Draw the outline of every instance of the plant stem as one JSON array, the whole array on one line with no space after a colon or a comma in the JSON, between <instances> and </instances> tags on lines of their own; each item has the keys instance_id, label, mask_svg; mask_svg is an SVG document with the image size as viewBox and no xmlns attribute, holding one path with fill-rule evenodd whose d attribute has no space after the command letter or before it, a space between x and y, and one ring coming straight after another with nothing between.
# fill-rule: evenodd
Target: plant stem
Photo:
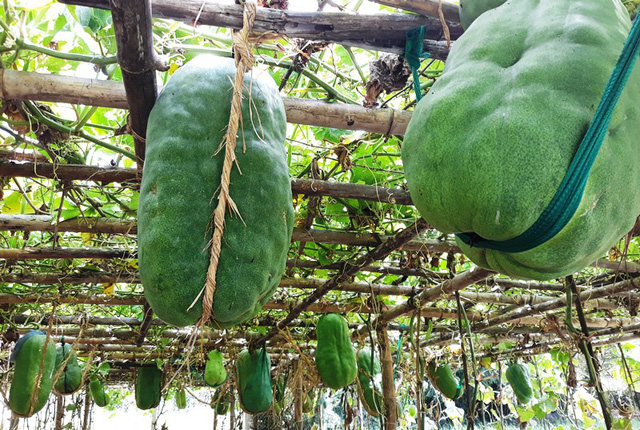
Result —
<instances>
[{"instance_id":1,"label":"plant stem","mask_svg":"<svg viewBox=\"0 0 640 430\"><path fill-rule=\"evenodd\" d=\"M107 142L102 141L81 131L82 130L77 131L70 127L65 126L53 120L48 118L32 103L28 101L24 101L25 105L28 106L29 113L35 117L40 122L59 131L66 133L70 135L75 135L104 148L108 149L121 154L135 161L137 159L134 153Z\"/></svg>"},{"instance_id":2,"label":"plant stem","mask_svg":"<svg viewBox=\"0 0 640 430\"><path fill-rule=\"evenodd\" d=\"M348 54L362 81L363 85L366 86L367 82L366 76L365 75L358 63L352 50L349 46L343 46L346 51Z\"/></svg>"},{"instance_id":3,"label":"plant stem","mask_svg":"<svg viewBox=\"0 0 640 430\"><path fill-rule=\"evenodd\" d=\"M28 50L36 52L56 58L68 61L75 61L86 62L97 65L101 65L117 64L117 56L105 57L101 56L72 53L62 52L31 44L22 40L21 38L16 39L12 49L19 50Z\"/></svg>"}]
</instances>

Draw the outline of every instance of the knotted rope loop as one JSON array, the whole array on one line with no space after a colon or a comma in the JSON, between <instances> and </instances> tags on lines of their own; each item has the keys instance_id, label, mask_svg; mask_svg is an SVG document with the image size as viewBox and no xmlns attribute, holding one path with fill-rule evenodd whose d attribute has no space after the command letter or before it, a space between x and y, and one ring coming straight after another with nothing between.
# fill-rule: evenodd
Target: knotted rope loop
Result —
<instances>
[{"instance_id":1,"label":"knotted rope loop","mask_svg":"<svg viewBox=\"0 0 640 430\"><path fill-rule=\"evenodd\" d=\"M213 300L216 287L216 276L221 250L221 242L224 230L224 220L226 211L228 206L231 215L234 213L240 217L238 209L229 194L230 175L234 163L237 164L235 152L238 127L242 117L242 95L244 74L252 69L254 60L249 38L256 16L256 3L252 0L244 2L243 25L241 30L233 33L233 49L236 66L236 73L233 85L233 92L231 110L227 131L216 153L225 148L225 156L217 205L213 213L214 230L210 244L210 260L203 289L203 313L196 326L201 327L211 318L213 310Z\"/></svg>"}]
</instances>

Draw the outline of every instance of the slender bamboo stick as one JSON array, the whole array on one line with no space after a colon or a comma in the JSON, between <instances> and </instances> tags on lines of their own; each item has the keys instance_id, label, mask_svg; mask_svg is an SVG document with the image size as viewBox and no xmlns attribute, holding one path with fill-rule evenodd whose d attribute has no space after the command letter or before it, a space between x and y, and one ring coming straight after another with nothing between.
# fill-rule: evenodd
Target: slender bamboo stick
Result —
<instances>
[{"instance_id":1,"label":"slender bamboo stick","mask_svg":"<svg viewBox=\"0 0 640 430\"><path fill-rule=\"evenodd\" d=\"M105 184L114 182L119 183L134 183L139 180L135 169L78 165L60 165L49 163L26 163L0 159L0 177L23 177L46 178L64 181L83 180L98 182ZM388 203L408 205L412 204L408 192L403 190L359 184L343 183L328 181L293 178L291 184L293 194L317 195L346 198Z\"/></svg>"}]
</instances>

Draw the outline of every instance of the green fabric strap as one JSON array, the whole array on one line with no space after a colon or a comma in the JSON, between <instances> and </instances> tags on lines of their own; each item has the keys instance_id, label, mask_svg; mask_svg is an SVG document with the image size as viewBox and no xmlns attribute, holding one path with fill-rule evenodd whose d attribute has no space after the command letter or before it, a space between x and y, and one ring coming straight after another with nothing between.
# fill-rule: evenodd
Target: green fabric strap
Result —
<instances>
[{"instance_id":1,"label":"green fabric strap","mask_svg":"<svg viewBox=\"0 0 640 430\"><path fill-rule=\"evenodd\" d=\"M573 216L580 204L590 171L601 147L615 107L640 52L640 19L635 19L621 55L608 82L601 100L593 119L583 139L574 156L567 172L556 193L551 201L535 223L527 230L515 238L504 241L495 241L485 239L475 233L458 233L457 237L469 246L490 249L510 253L523 252L534 248L544 243L552 238L564 228Z\"/></svg>"},{"instance_id":2,"label":"green fabric strap","mask_svg":"<svg viewBox=\"0 0 640 430\"><path fill-rule=\"evenodd\" d=\"M423 52L425 29L424 25L416 28L406 31L406 37L404 57L411 69L416 100L420 101L422 97L418 70L422 59L430 57L430 54Z\"/></svg>"}]
</instances>

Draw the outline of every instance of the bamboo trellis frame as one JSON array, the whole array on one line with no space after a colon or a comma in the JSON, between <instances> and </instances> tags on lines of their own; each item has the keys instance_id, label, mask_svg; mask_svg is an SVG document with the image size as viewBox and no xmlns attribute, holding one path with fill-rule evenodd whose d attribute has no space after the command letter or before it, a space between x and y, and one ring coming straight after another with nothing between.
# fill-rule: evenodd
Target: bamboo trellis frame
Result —
<instances>
[{"instance_id":1,"label":"bamboo trellis frame","mask_svg":"<svg viewBox=\"0 0 640 430\"><path fill-rule=\"evenodd\" d=\"M272 321L267 336L237 332L234 336L257 344L278 338L279 331L305 324L297 318L302 312L355 312L376 314L372 325L378 329L389 353L387 330L394 328L393 321L418 309L424 318L457 319L455 310L427 307L459 291L462 299L476 304L511 305L513 310L485 314L475 311L468 312L476 333L485 335L479 343L519 340L525 333L541 335L539 341L547 335L536 330L547 316L565 305L564 297L502 293L505 288L526 288L558 292L564 288L558 283L530 283L494 278L488 270L474 268L446 280L420 269L370 264L396 251L457 254L460 249L452 242L411 238L428 227L422 220L394 236L307 229L297 229L292 240L376 248L356 259L323 267L339 271L332 278L308 280L285 278L280 287L315 290L298 304L272 301L265 306L265 310L289 311L285 318ZM132 128L143 131L152 101L135 95L137 81L154 87L153 68L157 66L150 40L150 1L139 2L139 10L114 0L68 0L67 3L119 8L124 15L114 16L119 51L123 52L119 63L130 72L123 83L0 70L0 94L2 98L74 103L128 109L135 118ZM333 14L284 14L277 11L259 11L257 31L272 31L292 37L306 37L395 52L404 47L404 30L429 22L437 28L436 0L424 0L426 18L394 13L385 17L361 16L357 21L351 16ZM411 116L409 112L390 109L370 109L339 103L334 104L284 98L288 121L294 123L402 135ZM24 162L24 154L20 162L0 157L0 176L43 178L70 181L116 182L135 187L140 175L137 169L108 168L73 165L55 165L37 160ZM65 221L54 225L46 217L32 216L14 217L0 216L0 228L8 231L79 232L132 235L137 231L134 221L106 219ZM295 178L292 182L292 192L312 196L341 197L406 205L412 204L405 190ZM607 278L601 286L580 293L580 300L597 309L618 309L615 298L623 294L634 298L640 267L637 263L600 260L597 265L627 278ZM135 250L59 248L0 249L0 258L20 260L58 258L90 258L119 259L136 258ZM0 276L0 283L78 284L108 282L138 284L137 273L89 275L45 273L41 274L12 274ZM117 338L114 331L105 329L102 336L87 336L78 340L83 345L97 345L117 358L138 359L151 348L143 342L145 332L131 330ZM142 296L133 297L45 296L25 298L17 295L2 294L0 303L54 303L139 306L145 304ZM639 338L640 324L635 319L613 318L590 318L587 322L598 329L593 337L609 337L595 341L594 345ZM377 310L367 304L335 304L317 301L330 291L408 296L406 302ZM401 285L369 284L350 281L353 275L365 270L429 278L430 284L416 288ZM237 28L241 23L241 7L214 5L199 16L202 23ZM191 0L177 4L168 0L155 0L152 11L159 16L189 20L202 2ZM126 20L142 16L148 18L135 30L145 44L124 44L121 27ZM428 32L425 46L439 58L445 58L448 52L446 42L430 40L436 33ZM93 324L141 326L144 322L134 318L125 319L93 318ZM522 348L522 352L541 351L563 340L552 335L541 344ZM444 10L454 40L462 31L450 8ZM501 293L464 291L469 285L500 286ZM433 345L451 340L446 327L428 344ZM289 261L288 267L317 268L318 263L303 261ZM55 318L59 324L82 324L82 318L64 317ZM141 162L144 157L144 142L136 137L136 154ZM326 23L330 16L337 25L320 31L309 26ZM370 37L370 30L376 23L386 41ZM162 336L180 340L180 333L164 330ZM356 338L365 334L369 327L356 327ZM148 319L148 327L163 326L161 321ZM396 0L373 0L380 3L401 6ZM140 53L145 54L139 64L129 58ZM291 27L280 25L279 21L299 24ZM385 402L391 384L385 382ZM384 371L388 380L390 367L387 362ZM26 324L29 316L15 320ZM238 347L242 344L230 342L229 346Z\"/></svg>"}]
</instances>

